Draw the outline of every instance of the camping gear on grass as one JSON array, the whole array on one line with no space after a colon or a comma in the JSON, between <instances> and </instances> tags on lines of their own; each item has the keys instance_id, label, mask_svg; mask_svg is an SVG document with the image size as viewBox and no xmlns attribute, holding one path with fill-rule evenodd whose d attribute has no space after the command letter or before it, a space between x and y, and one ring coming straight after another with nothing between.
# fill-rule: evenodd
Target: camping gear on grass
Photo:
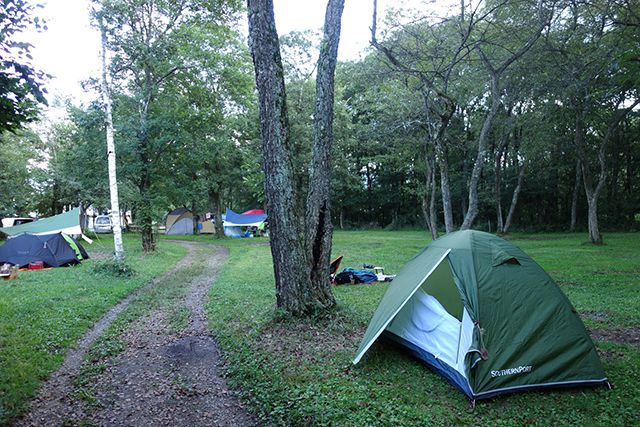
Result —
<instances>
[{"instance_id":1,"label":"camping gear on grass","mask_svg":"<svg viewBox=\"0 0 640 427\"><path fill-rule=\"evenodd\" d=\"M24 234L8 240L4 245L0 246L0 263L9 263L18 266L20 268L39 261L43 263L43 266L54 267L79 264L80 260L88 258L87 253L77 241L75 241L78 251L82 256L82 258L78 257L77 253L67 241L62 233L44 235Z\"/></svg>"},{"instance_id":2,"label":"camping gear on grass","mask_svg":"<svg viewBox=\"0 0 640 427\"><path fill-rule=\"evenodd\" d=\"M341 255L332 260L330 264L330 277L332 281L333 281L343 259L343 256Z\"/></svg>"},{"instance_id":3,"label":"camping gear on grass","mask_svg":"<svg viewBox=\"0 0 640 427\"><path fill-rule=\"evenodd\" d=\"M201 218L198 223L197 229L200 234L214 234L215 232L215 228L213 222L209 219L203 219Z\"/></svg>"},{"instance_id":4,"label":"camping gear on grass","mask_svg":"<svg viewBox=\"0 0 640 427\"><path fill-rule=\"evenodd\" d=\"M606 384L607 380L595 348L579 316L567 298L546 272L519 248L493 234L467 230L452 233L434 241L407 263L388 288L371 320L353 363L357 363L381 334L409 348L413 354L457 387L471 399L482 399L505 393L552 387Z\"/></svg>"},{"instance_id":5,"label":"camping gear on grass","mask_svg":"<svg viewBox=\"0 0 640 427\"><path fill-rule=\"evenodd\" d=\"M244 233L242 229L238 226L235 226L231 227L224 227L224 232L225 236L229 237L238 238L244 237Z\"/></svg>"},{"instance_id":6,"label":"camping gear on grass","mask_svg":"<svg viewBox=\"0 0 640 427\"><path fill-rule=\"evenodd\" d=\"M336 284L370 284L378 281L376 274L370 271L350 268L345 268L344 270L336 275L334 280Z\"/></svg>"},{"instance_id":7,"label":"camping gear on grass","mask_svg":"<svg viewBox=\"0 0 640 427\"><path fill-rule=\"evenodd\" d=\"M35 262L30 262L27 267L30 270L40 270L44 268L44 262L42 261L33 261Z\"/></svg>"},{"instance_id":8,"label":"camping gear on grass","mask_svg":"<svg viewBox=\"0 0 640 427\"><path fill-rule=\"evenodd\" d=\"M17 278L18 271L18 267L8 263L0 265L0 277L4 280L13 280Z\"/></svg>"},{"instance_id":9,"label":"camping gear on grass","mask_svg":"<svg viewBox=\"0 0 640 427\"><path fill-rule=\"evenodd\" d=\"M365 264L364 263L363 268L371 269L376 274L378 282L385 282L385 281L389 282L393 280L396 276L397 275L386 275L384 272L384 268L379 266L374 266L370 264Z\"/></svg>"}]
</instances>

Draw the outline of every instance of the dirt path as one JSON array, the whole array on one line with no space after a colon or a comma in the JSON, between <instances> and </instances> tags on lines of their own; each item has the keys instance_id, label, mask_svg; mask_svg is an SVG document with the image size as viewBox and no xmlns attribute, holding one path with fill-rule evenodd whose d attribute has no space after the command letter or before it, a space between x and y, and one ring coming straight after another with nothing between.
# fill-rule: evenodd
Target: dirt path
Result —
<instances>
[{"instance_id":1,"label":"dirt path","mask_svg":"<svg viewBox=\"0 0 640 427\"><path fill-rule=\"evenodd\" d=\"M167 333L171 328L164 309L155 310L134 322L120 338L127 346L122 353L108 360L107 367L96 379L94 402L90 407L79 397L72 380L79 373L83 359L95 341L133 299L165 280L171 280L171 272L147 285L128 297L116 306L94 326L68 355L60 369L43 385L37 398L32 402L32 411L17 424L31 426L90 425L113 426L249 426L258 424L247 412L233 392L229 390L222 376L222 360L215 340L208 332L205 309L209 287L228 255L227 249L184 242L189 252L172 271L187 268L196 261L196 253L200 247L206 253L203 273L191 279L190 283L168 283L172 286L185 286L187 290L183 303L190 312L187 328L175 333Z\"/></svg>"}]
</instances>

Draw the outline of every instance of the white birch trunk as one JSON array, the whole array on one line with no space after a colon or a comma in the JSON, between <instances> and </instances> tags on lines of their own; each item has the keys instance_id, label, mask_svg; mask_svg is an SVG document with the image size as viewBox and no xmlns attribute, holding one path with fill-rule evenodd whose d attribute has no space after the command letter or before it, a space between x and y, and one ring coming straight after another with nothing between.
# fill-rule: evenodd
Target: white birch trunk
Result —
<instances>
[{"instance_id":1,"label":"white birch trunk","mask_svg":"<svg viewBox=\"0 0 640 427\"><path fill-rule=\"evenodd\" d=\"M124 262L124 251L122 239L122 234L117 182L116 171L116 156L115 149L111 99L108 86L107 77L106 48L106 34L101 21L100 25L101 33L101 49L102 71L101 88L103 100L105 107L105 117L108 163L108 171L111 207L110 214L113 226L115 257L117 262Z\"/></svg>"}]
</instances>

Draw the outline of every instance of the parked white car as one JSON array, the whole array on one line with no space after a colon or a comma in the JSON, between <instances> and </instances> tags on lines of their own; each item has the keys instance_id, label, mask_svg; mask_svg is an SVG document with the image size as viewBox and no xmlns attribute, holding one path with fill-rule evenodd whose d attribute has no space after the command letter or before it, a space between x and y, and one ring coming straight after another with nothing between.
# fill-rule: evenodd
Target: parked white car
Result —
<instances>
[{"instance_id":1,"label":"parked white car","mask_svg":"<svg viewBox=\"0 0 640 427\"><path fill-rule=\"evenodd\" d=\"M94 224L94 233L111 233L113 226L110 216L106 215L101 215L96 217Z\"/></svg>"},{"instance_id":2,"label":"parked white car","mask_svg":"<svg viewBox=\"0 0 640 427\"><path fill-rule=\"evenodd\" d=\"M35 219L34 218L26 217L8 217L3 219L2 218L0 227L10 227L27 223L35 221Z\"/></svg>"}]
</instances>

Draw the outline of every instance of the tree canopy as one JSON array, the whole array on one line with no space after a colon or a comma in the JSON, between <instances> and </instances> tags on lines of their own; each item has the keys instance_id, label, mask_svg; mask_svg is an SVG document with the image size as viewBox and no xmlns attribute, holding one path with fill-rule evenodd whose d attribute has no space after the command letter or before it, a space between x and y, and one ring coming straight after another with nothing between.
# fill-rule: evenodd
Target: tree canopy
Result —
<instances>
[{"instance_id":1,"label":"tree canopy","mask_svg":"<svg viewBox=\"0 0 640 427\"><path fill-rule=\"evenodd\" d=\"M33 13L38 7L24 0L3 0L0 4L0 132L9 131L15 131L27 123L36 120L41 104L48 104L44 96L46 92L44 85L46 77L45 73L35 68L31 63L31 44L21 40L21 34L26 28L46 29L46 23Z\"/></svg>"},{"instance_id":2,"label":"tree canopy","mask_svg":"<svg viewBox=\"0 0 640 427\"><path fill-rule=\"evenodd\" d=\"M290 157L296 217L300 220L311 199L310 186L326 177L309 175L330 170L330 224L339 227L424 227L434 237L466 226L505 234L513 230L584 230L593 242L602 242L601 229L637 229L640 201L639 36L640 14L637 3L628 1L494 0L461 2L441 17L426 7L413 11L409 19L400 10L372 18L371 47L360 59L336 63L334 89L332 161L311 167L319 127L316 102L318 86L316 60L323 48L322 35L315 31L282 34L279 40L289 128ZM146 250L153 250L153 228L171 208L186 206L200 216L210 211L217 219L227 206L239 211L264 206L273 191L266 187L258 101L249 46L238 25L244 17L239 1L183 1L106 0L94 2L96 16L104 17L111 60L113 111L121 205L134 212L134 224L144 230ZM4 128L0 148L5 152L0 187L12 196L3 201L5 213L25 214L34 209L45 216L71 204L93 205L103 209L108 205L103 102L99 98L90 104L68 107L68 118L37 137L15 125ZM43 25L34 16L37 9L22 2L4 2L23 9L22 14L2 15L9 23L1 41L5 52L26 25ZM34 119L42 75L32 69L30 88L39 90L26 96L30 120ZM28 46L23 46L23 63L27 63Z\"/></svg>"}]
</instances>

